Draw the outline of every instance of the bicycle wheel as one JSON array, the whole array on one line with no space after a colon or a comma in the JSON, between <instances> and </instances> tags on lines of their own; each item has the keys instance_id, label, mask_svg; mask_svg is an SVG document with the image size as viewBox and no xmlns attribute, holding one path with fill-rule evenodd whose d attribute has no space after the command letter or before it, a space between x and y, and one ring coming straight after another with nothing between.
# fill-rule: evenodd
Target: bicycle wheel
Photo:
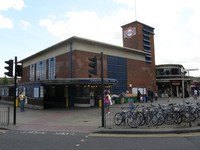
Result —
<instances>
[{"instance_id":1,"label":"bicycle wheel","mask_svg":"<svg viewBox=\"0 0 200 150\"><path fill-rule=\"evenodd\" d=\"M121 113L117 112L114 117L114 121L115 125L119 126L120 125L121 125L123 121L123 117Z\"/></svg>"},{"instance_id":2,"label":"bicycle wheel","mask_svg":"<svg viewBox=\"0 0 200 150\"><path fill-rule=\"evenodd\" d=\"M180 113L178 112L174 112L174 122L177 124L181 124L183 120L183 119Z\"/></svg>"},{"instance_id":3,"label":"bicycle wheel","mask_svg":"<svg viewBox=\"0 0 200 150\"><path fill-rule=\"evenodd\" d=\"M142 112L137 112L137 116L139 120L139 125L141 125L141 126L145 124L145 120L144 116Z\"/></svg>"},{"instance_id":4,"label":"bicycle wheel","mask_svg":"<svg viewBox=\"0 0 200 150\"><path fill-rule=\"evenodd\" d=\"M158 121L157 125L160 126L165 122L165 117L161 114L157 114L158 120Z\"/></svg>"},{"instance_id":5,"label":"bicycle wheel","mask_svg":"<svg viewBox=\"0 0 200 150\"><path fill-rule=\"evenodd\" d=\"M158 124L158 117L157 116L152 114L154 116L150 116L149 119L149 125L152 125L157 126Z\"/></svg>"},{"instance_id":6,"label":"bicycle wheel","mask_svg":"<svg viewBox=\"0 0 200 150\"><path fill-rule=\"evenodd\" d=\"M174 122L174 118L172 113L170 112L168 113L166 113L165 116L165 123L168 125L172 125Z\"/></svg>"},{"instance_id":7,"label":"bicycle wheel","mask_svg":"<svg viewBox=\"0 0 200 150\"><path fill-rule=\"evenodd\" d=\"M139 126L140 122L139 118L137 117L137 113L133 113L129 115L127 119L127 124L132 128L137 128Z\"/></svg>"},{"instance_id":8,"label":"bicycle wheel","mask_svg":"<svg viewBox=\"0 0 200 150\"><path fill-rule=\"evenodd\" d=\"M200 109L198 107L197 112L197 117L198 115L197 119L198 118L200 117Z\"/></svg>"},{"instance_id":9,"label":"bicycle wheel","mask_svg":"<svg viewBox=\"0 0 200 150\"><path fill-rule=\"evenodd\" d=\"M194 114L191 113L190 115L189 112L186 112L184 116L183 117L185 122L188 123L191 121L192 122L194 122L196 119L194 115Z\"/></svg>"},{"instance_id":10,"label":"bicycle wheel","mask_svg":"<svg viewBox=\"0 0 200 150\"><path fill-rule=\"evenodd\" d=\"M146 117L144 113L140 112L138 113L138 117L140 121L140 126L143 126L146 122Z\"/></svg>"}]
</instances>

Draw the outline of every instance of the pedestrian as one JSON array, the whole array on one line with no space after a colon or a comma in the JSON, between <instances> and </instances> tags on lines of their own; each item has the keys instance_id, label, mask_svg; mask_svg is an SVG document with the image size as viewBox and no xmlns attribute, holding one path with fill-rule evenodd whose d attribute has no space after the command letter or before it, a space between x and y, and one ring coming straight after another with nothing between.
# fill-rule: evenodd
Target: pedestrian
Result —
<instances>
[{"instance_id":1,"label":"pedestrian","mask_svg":"<svg viewBox=\"0 0 200 150\"><path fill-rule=\"evenodd\" d=\"M172 103L172 95L170 91L168 93L168 103Z\"/></svg>"},{"instance_id":2,"label":"pedestrian","mask_svg":"<svg viewBox=\"0 0 200 150\"><path fill-rule=\"evenodd\" d=\"M156 92L154 93L155 101L159 100L158 99L158 93Z\"/></svg>"},{"instance_id":3,"label":"pedestrian","mask_svg":"<svg viewBox=\"0 0 200 150\"><path fill-rule=\"evenodd\" d=\"M26 98L25 94L23 93L25 92L20 92L19 96L19 100L20 110L21 112L25 112L24 106Z\"/></svg>"},{"instance_id":4,"label":"pedestrian","mask_svg":"<svg viewBox=\"0 0 200 150\"><path fill-rule=\"evenodd\" d=\"M110 96L107 91L106 93L105 91L104 102L104 106L106 114L110 114L110 105L112 105L112 101Z\"/></svg>"},{"instance_id":5,"label":"pedestrian","mask_svg":"<svg viewBox=\"0 0 200 150\"><path fill-rule=\"evenodd\" d=\"M194 99L197 99L198 95L198 93L197 89L194 89Z\"/></svg>"},{"instance_id":6,"label":"pedestrian","mask_svg":"<svg viewBox=\"0 0 200 150\"><path fill-rule=\"evenodd\" d=\"M141 97L141 93L138 89L137 95L137 99L140 104Z\"/></svg>"},{"instance_id":7,"label":"pedestrian","mask_svg":"<svg viewBox=\"0 0 200 150\"><path fill-rule=\"evenodd\" d=\"M123 104L124 102L125 93L123 92L122 92L119 97L120 97L120 103Z\"/></svg>"},{"instance_id":8,"label":"pedestrian","mask_svg":"<svg viewBox=\"0 0 200 150\"><path fill-rule=\"evenodd\" d=\"M152 102L153 102L153 96L154 96L153 92L149 87L148 92L148 100Z\"/></svg>"}]
</instances>

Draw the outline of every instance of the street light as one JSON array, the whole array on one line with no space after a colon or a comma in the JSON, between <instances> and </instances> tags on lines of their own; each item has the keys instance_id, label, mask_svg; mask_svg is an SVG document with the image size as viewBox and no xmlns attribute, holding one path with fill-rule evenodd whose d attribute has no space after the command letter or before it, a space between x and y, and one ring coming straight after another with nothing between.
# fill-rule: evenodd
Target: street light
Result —
<instances>
[{"instance_id":1,"label":"street light","mask_svg":"<svg viewBox=\"0 0 200 150\"><path fill-rule=\"evenodd\" d=\"M185 105L185 92L184 81L184 77L187 72L186 71L184 67L181 68L182 82L182 95L183 101L183 105Z\"/></svg>"},{"instance_id":2,"label":"street light","mask_svg":"<svg viewBox=\"0 0 200 150\"><path fill-rule=\"evenodd\" d=\"M189 77L189 72L192 71L196 71L200 70L196 68L194 69L186 69L186 70L188 74Z\"/></svg>"}]
</instances>

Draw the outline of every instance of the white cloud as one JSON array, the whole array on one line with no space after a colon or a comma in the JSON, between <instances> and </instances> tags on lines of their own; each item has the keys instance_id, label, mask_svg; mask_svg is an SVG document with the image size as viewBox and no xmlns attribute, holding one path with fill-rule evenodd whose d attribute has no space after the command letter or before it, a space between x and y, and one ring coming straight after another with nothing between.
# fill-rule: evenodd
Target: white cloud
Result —
<instances>
[{"instance_id":1,"label":"white cloud","mask_svg":"<svg viewBox=\"0 0 200 150\"><path fill-rule=\"evenodd\" d=\"M9 9L14 9L20 11L25 5L23 0L0 0L0 11L5 11ZM4 16L0 14L0 29L5 29L3 28L12 29L13 27L13 23L11 19Z\"/></svg>"},{"instance_id":2,"label":"white cloud","mask_svg":"<svg viewBox=\"0 0 200 150\"><path fill-rule=\"evenodd\" d=\"M20 22L23 29L26 29L31 26L30 22L23 20L20 21Z\"/></svg>"},{"instance_id":3,"label":"white cloud","mask_svg":"<svg viewBox=\"0 0 200 150\"><path fill-rule=\"evenodd\" d=\"M200 46L199 40L200 34L200 30L198 30L200 25L200 21L198 20L200 12L200 2L197 0L162 0L136 0L136 15L135 12L135 1L131 0L112 0L118 3L123 3L122 7L117 11L102 17L99 17L95 12L83 11L72 11L66 13L66 18L62 19L56 18L57 15L46 19L40 20L40 26L44 27L51 33L55 36L63 40L70 37L75 35L81 37L88 38L100 41L117 45L122 45L121 26L127 23L134 21L137 19L138 21L151 26L155 28L155 34L154 38L156 58L156 64L161 64L172 63L181 64L188 68L196 67L200 66L200 62L197 61L200 59L200 53L197 51Z\"/></svg>"},{"instance_id":4,"label":"white cloud","mask_svg":"<svg viewBox=\"0 0 200 150\"><path fill-rule=\"evenodd\" d=\"M13 27L12 19L11 21L9 18L5 18L4 16L0 15L0 29L3 28L12 29Z\"/></svg>"},{"instance_id":5,"label":"white cloud","mask_svg":"<svg viewBox=\"0 0 200 150\"><path fill-rule=\"evenodd\" d=\"M9 9L13 9L12 8L17 10L21 10L25 5L23 0L0 0L0 11L4 11Z\"/></svg>"},{"instance_id":6,"label":"white cloud","mask_svg":"<svg viewBox=\"0 0 200 150\"><path fill-rule=\"evenodd\" d=\"M103 18L99 18L96 13L87 11L82 11L80 12L68 12L67 11L65 20L56 20L56 18L53 19L51 18L40 20L40 26L46 27L47 31L51 32L54 36L61 38L59 39L64 39L73 36L77 36L82 37L95 39L97 40L104 39L104 41L110 37L106 35L110 35L109 32L111 32L111 28L113 31L113 28L114 26L110 28L111 25L108 24L111 20L114 21L113 18L107 17L107 16Z\"/></svg>"}]
</instances>

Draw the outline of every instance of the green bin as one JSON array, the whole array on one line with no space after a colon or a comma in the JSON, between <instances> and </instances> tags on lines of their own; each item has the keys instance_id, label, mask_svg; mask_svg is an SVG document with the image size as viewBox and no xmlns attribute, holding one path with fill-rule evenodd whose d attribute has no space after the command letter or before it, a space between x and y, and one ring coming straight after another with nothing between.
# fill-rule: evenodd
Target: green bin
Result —
<instances>
[{"instance_id":1,"label":"green bin","mask_svg":"<svg viewBox=\"0 0 200 150\"><path fill-rule=\"evenodd\" d=\"M138 101L137 97L130 97L132 98L134 103L138 102Z\"/></svg>"},{"instance_id":2,"label":"green bin","mask_svg":"<svg viewBox=\"0 0 200 150\"><path fill-rule=\"evenodd\" d=\"M128 103L128 99L131 97L124 97L124 103Z\"/></svg>"},{"instance_id":3,"label":"green bin","mask_svg":"<svg viewBox=\"0 0 200 150\"><path fill-rule=\"evenodd\" d=\"M115 100L115 104L120 104L121 102L120 103L120 98L118 96Z\"/></svg>"}]
</instances>

